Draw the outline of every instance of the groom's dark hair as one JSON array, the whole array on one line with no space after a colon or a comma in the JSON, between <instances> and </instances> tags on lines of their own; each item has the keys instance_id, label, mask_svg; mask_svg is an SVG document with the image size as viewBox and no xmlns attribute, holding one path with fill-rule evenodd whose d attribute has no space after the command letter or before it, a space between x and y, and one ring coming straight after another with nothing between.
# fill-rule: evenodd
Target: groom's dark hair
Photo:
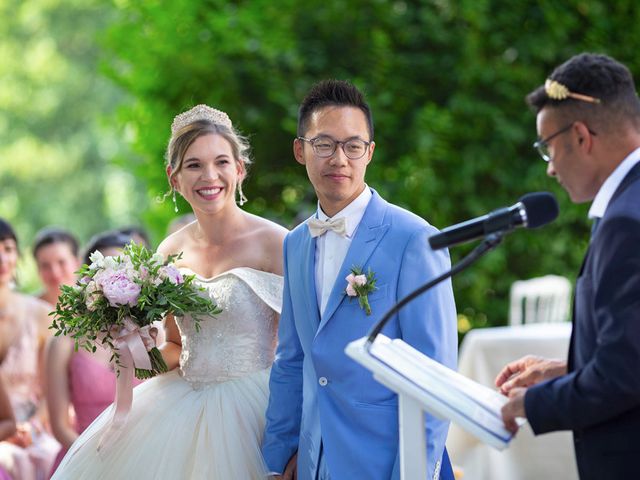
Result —
<instances>
[{"instance_id":1,"label":"groom's dark hair","mask_svg":"<svg viewBox=\"0 0 640 480\"><path fill-rule=\"evenodd\" d=\"M304 99L300 106L298 114L298 119L297 136L304 136L308 128L309 119L313 112L321 108L329 106L342 107L353 107L358 108L364 113L367 123L370 136L369 141L373 141L374 133L373 121L370 108L365 99L363 94L351 82L340 80L331 79L324 80L314 85Z\"/></svg>"}]
</instances>

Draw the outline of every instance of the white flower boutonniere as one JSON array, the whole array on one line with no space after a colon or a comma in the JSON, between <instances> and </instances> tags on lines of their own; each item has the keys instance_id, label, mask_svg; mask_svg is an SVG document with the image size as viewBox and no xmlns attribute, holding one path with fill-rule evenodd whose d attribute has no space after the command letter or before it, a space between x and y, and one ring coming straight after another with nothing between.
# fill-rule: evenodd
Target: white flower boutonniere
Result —
<instances>
[{"instance_id":1,"label":"white flower boutonniere","mask_svg":"<svg viewBox=\"0 0 640 480\"><path fill-rule=\"evenodd\" d=\"M376 281L375 275L369 268L366 275L363 273L361 268L357 266L353 266L349 275L345 279L347 282L347 286L345 290L346 295L352 298L357 296L360 307L365 311L366 315L371 315L371 310L368 299L368 294L377 289L375 285Z\"/></svg>"}]
</instances>

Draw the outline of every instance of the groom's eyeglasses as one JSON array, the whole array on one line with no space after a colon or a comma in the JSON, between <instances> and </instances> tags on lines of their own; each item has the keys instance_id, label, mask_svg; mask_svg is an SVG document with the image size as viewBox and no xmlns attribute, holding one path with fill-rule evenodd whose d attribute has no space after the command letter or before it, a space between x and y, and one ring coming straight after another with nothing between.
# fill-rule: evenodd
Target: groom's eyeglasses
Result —
<instances>
[{"instance_id":1,"label":"groom's eyeglasses","mask_svg":"<svg viewBox=\"0 0 640 480\"><path fill-rule=\"evenodd\" d=\"M344 142L335 140L333 138L326 136L320 136L309 139L303 137L297 137L298 140L306 141L310 143L316 155L321 158L331 157L336 151L338 145L340 145L346 157L352 160L360 159L364 156L371 143L360 139L351 139Z\"/></svg>"}]
</instances>

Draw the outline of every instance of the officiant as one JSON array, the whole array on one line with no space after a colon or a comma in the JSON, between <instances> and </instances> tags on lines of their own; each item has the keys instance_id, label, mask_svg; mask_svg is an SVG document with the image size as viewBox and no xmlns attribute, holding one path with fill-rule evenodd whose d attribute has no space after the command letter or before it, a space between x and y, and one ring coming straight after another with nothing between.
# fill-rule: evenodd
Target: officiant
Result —
<instances>
[{"instance_id":1,"label":"officiant","mask_svg":"<svg viewBox=\"0 0 640 480\"><path fill-rule=\"evenodd\" d=\"M502 409L505 425L512 431L516 431L515 417L526 417L535 434L572 429L580 479L623 478L640 478L640 447L637 442L640 423L640 105L631 73L626 67L609 56L595 54L579 54L556 68L544 84L530 94L526 99L536 112L539 139L534 145L547 165L547 174L556 178L575 203L592 201L589 213L593 225L590 244L576 283L569 356L566 362L527 356L508 365L497 376L496 383L511 399Z\"/></svg>"}]
</instances>

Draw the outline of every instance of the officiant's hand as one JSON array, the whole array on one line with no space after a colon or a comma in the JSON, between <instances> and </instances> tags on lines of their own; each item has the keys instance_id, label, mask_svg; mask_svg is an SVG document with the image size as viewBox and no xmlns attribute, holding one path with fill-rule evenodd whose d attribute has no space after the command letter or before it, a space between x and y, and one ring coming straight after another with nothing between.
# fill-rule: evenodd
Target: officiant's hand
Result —
<instances>
[{"instance_id":1,"label":"officiant's hand","mask_svg":"<svg viewBox=\"0 0 640 480\"><path fill-rule=\"evenodd\" d=\"M276 475L274 480L297 480L297 451L291 458L287 464L283 475Z\"/></svg>"},{"instance_id":2,"label":"officiant's hand","mask_svg":"<svg viewBox=\"0 0 640 480\"><path fill-rule=\"evenodd\" d=\"M506 365L501 371L496 378L495 383L503 394L509 395L514 388L527 387L534 385L543 381L557 377L566 374L567 370L567 366L565 361L554 359L548 359L541 357L532 355L528 355Z\"/></svg>"},{"instance_id":3,"label":"officiant's hand","mask_svg":"<svg viewBox=\"0 0 640 480\"><path fill-rule=\"evenodd\" d=\"M509 401L502 407L501 412L503 421L507 430L514 434L518 431L519 426L516 422L516 418L519 417L526 418L526 415L524 403L526 388L513 388L509 395Z\"/></svg>"}]
</instances>

